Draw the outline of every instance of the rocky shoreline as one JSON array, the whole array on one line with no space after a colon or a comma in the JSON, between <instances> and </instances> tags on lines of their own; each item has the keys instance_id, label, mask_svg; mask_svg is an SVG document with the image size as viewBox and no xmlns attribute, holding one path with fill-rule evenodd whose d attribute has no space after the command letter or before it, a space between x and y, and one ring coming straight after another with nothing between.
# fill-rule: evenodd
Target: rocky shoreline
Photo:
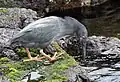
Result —
<instances>
[{"instance_id":1,"label":"rocky shoreline","mask_svg":"<svg viewBox=\"0 0 120 82\"><path fill-rule=\"evenodd\" d=\"M82 59L81 50L82 50L81 46L77 46L79 42L75 36L73 36L69 38L64 38L62 39L58 42L61 47L68 53L74 57L79 64L78 64L75 66L70 67L66 72L67 75L66 76L70 79L66 82L74 82L76 79L76 76L80 76L77 79L80 79L80 81L87 82L93 81L98 82L119 82L120 80L120 57L120 39L119 39L115 37L97 36L92 36L89 36L87 42L87 50L86 63L83 63ZM13 50L9 49L9 41L13 36L15 34L18 32L27 25L32 22L40 18L37 12L30 9L22 8L0 8L0 64L6 64L9 62L16 63L14 62L20 63L22 60L23 56L20 56L19 53L16 53L16 50ZM0 66L0 82L2 80L1 77L1 76L3 77L5 76L1 74L1 69L6 69L6 67L4 67ZM9 70L13 72L19 74L19 72L13 67L10 67L15 69L11 69ZM84 23L86 24L85 22L89 22L91 20L87 19L87 21L83 19ZM23 55L25 54L23 49L21 49L20 53L23 53ZM32 51L36 53L38 51L33 49ZM47 50L45 51L49 53L53 51L46 51L50 49L46 49ZM98 20L96 19L92 19L93 21ZM7 80L4 82L9 82L9 80ZM5 56L5 58L7 57L9 59L4 59ZM73 70L77 72L78 73L73 72ZM117 20L119 20L119 15L118 18ZM31 66L33 66L34 62L33 63ZM107 1L105 0L103 1L105 1L104 3ZM10 58L10 62L8 61ZM19 65L18 63L18 67L19 69ZM25 6L28 7L29 5ZM35 9L35 5L34 8L32 9ZM89 26L89 23L88 25L85 26ZM61 78L64 79L64 77ZM89 27L88 29L90 30ZM99 3L98 5L100 5ZM114 22L113 20L112 22ZM21 5L22 7L22 4ZM20 62L17 62L18 61Z\"/></svg>"}]
</instances>

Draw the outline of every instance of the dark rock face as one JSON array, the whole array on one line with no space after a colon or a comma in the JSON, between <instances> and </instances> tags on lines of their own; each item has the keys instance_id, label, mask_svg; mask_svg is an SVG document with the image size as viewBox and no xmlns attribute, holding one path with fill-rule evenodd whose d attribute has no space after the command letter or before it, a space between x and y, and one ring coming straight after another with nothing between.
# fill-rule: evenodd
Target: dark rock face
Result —
<instances>
[{"instance_id":1,"label":"dark rock face","mask_svg":"<svg viewBox=\"0 0 120 82\"><path fill-rule=\"evenodd\" d=\"M9 9L4 8L0 8L0 11L3 11L1 12L0 13L0 57L2 56L6 56L10 58L14 59L14 56L16 59L15 55L16 54L12 51L8 49L7 49L3 47L8 47L9 45L9 41L13 36L14 35L20 31L20 28L22 28L28 24L28 23L32 22L37 18L37 14L36 12L29 9L21 8L22 9L18 8L7 8Z\"/></svg>"},{"instance_id":2,"label":"dark rock face","mask_svg":"<svg viewBox=\"0 0 120 82\"><path fill-rule=\"evenodd\" d=\"M119 61L120 57L120 40L118 38L112 37L107 37L101 36L97 37L95 36L91 36L93 37L89 37L88 40L88 48L87 46L88 54L88 60L90 57L90 60L94 60L94 62L96 62L98 64L102 63L107 64L114 64ZM93 52L95 53L92 53Z\"/></svg>"},{"instance_id":3,"label":"dark rock face","mask_svg":"<svg viewBox=\"0 0 120 82\"><path fill-rule=\"evenodd\" d=\"M120 23L119 24L120 16L120 1L118 0L106 0L105 2L98 5L93 6L89 7L85 7L83 10L83 14L85 18L83 21L86 26L88 30L89 35L95 35L110 36L115 36L119 37L120 27L119 29ZM95 1L102 1L100 0L92 0Z\"/></svg>"},{"instance_id":4,"label":"dark rock face","mask_svg":"<svg viewBox=\"0 0 120 82\"><path fill-rule=\"evenodd\" d=\"M22 4L23 7L31 9L37 11L40 16L44 14L45 10L45 9L47 6L49 2L48 0L23 0L23 6Z\"/></svg>"},{"instance_id":5,"label":"dark rock face","mask_svg":"<svg viewBox=\"0 0 120 82\"><path fill-rule=\"evenodd\" d=\"M119 61L120 57L120 40L117 38L113 37L97 36L90 36L92 37L88 37L87 44L87 54L86 59L88 62L88 64L93 66L93 65L97 66L96 65L102 66L101 65L105 66L103 65L107 66L106 65L108 66L110 64L114 64ZM71 37L73 38L65 39L60 40L59 44L70 54L75 57L78 61L81 61L82 59L82 46L78 46L78 42L79 43L77 39L75 37Z\"/></svg>"}]
</instances>

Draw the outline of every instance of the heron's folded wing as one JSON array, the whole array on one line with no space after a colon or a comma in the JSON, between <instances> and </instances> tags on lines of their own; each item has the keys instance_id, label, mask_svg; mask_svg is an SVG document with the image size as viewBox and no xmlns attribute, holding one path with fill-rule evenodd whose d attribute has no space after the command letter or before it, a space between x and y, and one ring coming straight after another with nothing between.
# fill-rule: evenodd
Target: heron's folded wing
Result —
<instances>
[{"instance_id":1,"label":"heron's folded wing","mask_svg":"<svg viewBox=\"0 0 120 82\"><path fill-rule=\"evenodd\" d=\"M43 24L37 25L33 28L31 28L24 30L23 28L24 31L19 32L13 39L15 41L30 42L37 42L42 43L47 42L53 39L59 32L58 24L52 24L54 23L50 24L52 23L48 24Z\"/></svg>"}]
</instances>

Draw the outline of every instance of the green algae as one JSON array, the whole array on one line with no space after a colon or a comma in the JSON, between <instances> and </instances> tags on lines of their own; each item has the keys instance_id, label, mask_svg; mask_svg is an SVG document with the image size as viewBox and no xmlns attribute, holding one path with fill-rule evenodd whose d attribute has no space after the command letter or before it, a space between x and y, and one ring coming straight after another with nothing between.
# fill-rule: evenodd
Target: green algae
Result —
<instances>
[{"instance_id":1,"label":"green algae","mask_svg":"<svg viewBox=\"0 0 120 82\"><path fill-rule=\"evenodd\" d=\"M2 67L6 66L8 68L4 68L0 69L0 72L2 72L6 78L10 80L10 82L22 82L22 78L27 74L33 71L37 70L39 71L39 75L40 74L43 76L38 79L40 80L31 80L28 82L62 82L67 80L69 79L65 76L64 71L73 66L77 64L77 62L68 54L55 42L51 45L56 48L58 54L57 55L62 53L61 58L56 61L56 62L48 64L46 64L43 62L47 60L45 60L42 62L31 61L27 62L19 61L13 61L5 57L6 58L1 58L0 61L1 66L4 66ZM19 50L20 54L22 54L27 55L25 51L26 50L22 48ZM38 54L39 54L39 51L36 49L31 49L30 48L31 52Z\"/></svg>"},{"instance_id":2,"label":"green algae","mask_svg":"<svg viewBox=\"0 0 120 82\"><path fill-rule=\"evenodd\" d=\"M2 57L4 58L0 58L0 64L3 63L9 62L9 59L6 57Z\"/></svg>"},{"instance_id":3,"label":"green algae","mask_svg":"<svg viewBox=\"0 0 120 82\"><path fill-rule=\"evenodd\" d=\"M0 9L0 12L5 13L9 12L8 11L8 9L4 9L6 8L2 9L4 8Z\"/></svg>"}]
</instances>

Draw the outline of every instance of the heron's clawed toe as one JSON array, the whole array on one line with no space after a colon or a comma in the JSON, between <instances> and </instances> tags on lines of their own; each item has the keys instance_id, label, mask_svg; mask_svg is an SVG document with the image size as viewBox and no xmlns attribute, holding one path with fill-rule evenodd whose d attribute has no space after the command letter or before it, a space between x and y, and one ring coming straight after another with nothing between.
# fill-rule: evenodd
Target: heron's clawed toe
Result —
<instances>
[{"instance_id":1,"label":"heron's clawed toe","mask_svg":"<svg viewBox=\"0 0 120 82\"><path fill-rule=\"evenodd\" d=\"M59 59L63 57L60 56L64 53L60 53L58 56L57 54L59 53L55 52L54 56L51 57L43 52L42 48L40 51L40 53L46 58L47 58L50 63L54 62Z\"/></svg>"},{"instance_id":2,"label":"heron's clawed toe","mask_svg":"<svg viewBox=\"0 0 120 82\"><path fill-rule=\"evenodd\" d=\"M51 57L48 59L49 60L49 62L55 62L57 60L61 58L63 58L61 56L63 53L60 53L59 55L57 52L55 52L54 56ZM58 54L58 55L57 54Z\"/></svg>"},{"instance_id":3,"label":"heron's clawed toe","mask_svg":"<svg viewBox=\"0 0 120 82\"><path fill-rule=\"evenodd\" d=\"M35 56L37 57L32 57L29 59L23 60L26 61L42 61L42 59L46 58L44 56L39 58L39 55Z\"/></svg>"}]
</instances>

